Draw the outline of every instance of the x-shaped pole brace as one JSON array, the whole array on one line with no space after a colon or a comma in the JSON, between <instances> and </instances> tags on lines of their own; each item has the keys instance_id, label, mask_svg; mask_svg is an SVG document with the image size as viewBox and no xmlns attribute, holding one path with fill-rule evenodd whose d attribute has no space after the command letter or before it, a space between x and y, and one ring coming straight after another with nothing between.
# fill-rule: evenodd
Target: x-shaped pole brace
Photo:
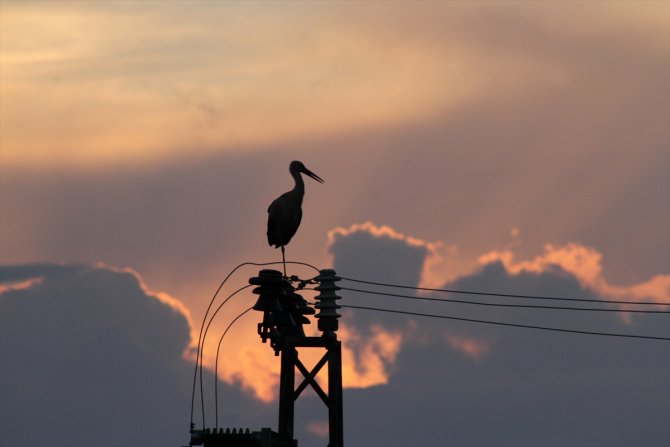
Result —
<instances>
[{"instance_id":1,"label":"x-shaped pole brace","mask_svg":"<svg viewBox=\"0 0 670 447\"><path fill-rule=\"evenodd\" d=\"M315 380L316 376L323 366L328 362L329 352L326 352L319 362L314 367L310 373L296 356L295 364L305 378L295 391L294 394L294 401L297 400L300 395L308 385L311 385L314 390L328 408L329 406L329 397Z\"/></svg>"}]
</instances>

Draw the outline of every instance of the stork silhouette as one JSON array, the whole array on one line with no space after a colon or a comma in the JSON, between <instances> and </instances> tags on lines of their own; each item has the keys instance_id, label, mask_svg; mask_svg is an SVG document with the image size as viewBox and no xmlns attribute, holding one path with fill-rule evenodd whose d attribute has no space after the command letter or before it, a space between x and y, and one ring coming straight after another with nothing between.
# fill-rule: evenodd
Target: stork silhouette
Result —
<instances>
[{"instance_id":1,"label":"stork silhouette","mask_svg":"<svg viewBox=\"0 0 670 447\"><path fill-rule=\"evenodd\" d=\"M293 189L283 194L272 202L268 209L268 217L267 236L269 245L276 248L281 247L284 272L284 276L286 276L285 253L285 247L290 241L295 234L300 224L302 216L302 211L301 207L304 195L304 182L301 175L303 173L321 183L325 181L306 168L302 162L298 161L291 161L289 168L289 172L295 181L295 185Z\"/></svg>"}]
</instances>

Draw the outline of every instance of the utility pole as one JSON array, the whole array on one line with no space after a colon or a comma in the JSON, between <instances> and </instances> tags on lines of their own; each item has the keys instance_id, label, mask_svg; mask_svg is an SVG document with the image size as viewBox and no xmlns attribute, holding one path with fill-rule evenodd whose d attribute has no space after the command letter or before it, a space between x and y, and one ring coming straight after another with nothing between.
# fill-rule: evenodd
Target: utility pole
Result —
<instances>
[{"instance_id":1,"label":"utility pole","mask_svg":"<svg viewBox=\"0 0 670 447\"><path fill-rule=\"evenodd\" d=\"M249 283L256 286L252 293L259 295L253 309L263 313L262 322L258 324L257 331L263 343L268 341L276 356L280 356L281 365L279 391L278 432L266 428L259 432L221 430L217 431L204 430L191 432L191 445L203 445L207 447L297 447L298 443L294 438L295 412L295 403L307 386L311 387L327 407L329 416L329 447L343 447L342 363L341 342L337 337L339 315L336 310L341 307L335 302L341 298L335 293L340 289L335 283L340 280L332 269L323 269L314 280L318 285L314 288L321 293L315 297L316 303L312 308L279 270L260 270L258 277L250 278ZM301 362L299 354L301 348L320 348L325 350L322 357L310 371ZM315 315L321 336L306 336L302 325L311 323L306 315ZM327 393L315 380L326 364L328 381ZM301 373L302 380L296 388L296 369ZM309 281L301 281L298 290ZM290 279L300 281L296 276Z\"/></svg>"},{"instance_id":2,"label":"utility pole","mask_svg":"<svg viewBox=\"0 0 670 447\"><path fill-rule=\"evenodd\" d=\"M258 332L264 344L269 339L276 356L281 354L278 431L280 440L292 446L294 433L294 412L295 402L309 385L321 399L328 409L329 417L329 447L343 447L342 375L341 368L341 341L337 340L338 320L340 316L337 311L340 307L335 301L341 298L335 292L340 289L334 283L339 280L332 269L323 269L315 279L318 284L315 289L319 291L314 308L308 307L307 303L283 277L280 272L273 270L261 270L258 277L250 279L250 283L259 286L253 291L260 296L253 309L264 312L263 321L258 327ZM310 372L299 359L299 348L324 348L325 352L320 360ZM306 316L314 313L318 323L318 328L322 335L310 337L305 335L303 324L310 323ZM328 367L328 391L324 391L315 379L326 363ZM296 368L302 375L303 379L296 389L295 384Z\"/></svg>"}]
</instances>

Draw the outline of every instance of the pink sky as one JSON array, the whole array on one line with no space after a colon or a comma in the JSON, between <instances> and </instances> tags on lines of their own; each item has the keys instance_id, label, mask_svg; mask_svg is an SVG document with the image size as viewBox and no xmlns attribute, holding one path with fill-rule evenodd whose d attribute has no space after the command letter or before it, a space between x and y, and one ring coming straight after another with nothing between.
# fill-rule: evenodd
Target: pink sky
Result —
<instances>
[{"instance_id":1,"label":"pink sky","mask_svg":"<svg viewBox=\"0 0 670 447\"><path fill-rule=\"evenodd\" d=\"M333 241L361 232L423 252L419 283L435 287L474 274L487 262L500 261L510 274L543 273L557 265L601 296L670 301L670 4L660 1L604 2L155 2L107 2L7 1L0 4L0 259L2 264L45 262L96 264L135 271L150 288L178 300L197 323L221 278L238 263L282 260L280 252L267 246L265 231L267 205L292 186L287 164L297 158L326 181L322 185L307 179L303 223L287 250L287 257L323 267L333 264ZM368 352L372 370L347 370L351 387L387 383L403 344L421 338L414 328L378 326L368 340L352 326L346 330L358 352ZM251 319L238 328L239 346L221 376L269 400L276 375L272 356L260 357ZM445 332L444 343L479 361L497 349L490 341ZM249 373L258 362L264 365L262 376ZM230 311L246 308L242 299Z\"/></svg>"}]
</instances>

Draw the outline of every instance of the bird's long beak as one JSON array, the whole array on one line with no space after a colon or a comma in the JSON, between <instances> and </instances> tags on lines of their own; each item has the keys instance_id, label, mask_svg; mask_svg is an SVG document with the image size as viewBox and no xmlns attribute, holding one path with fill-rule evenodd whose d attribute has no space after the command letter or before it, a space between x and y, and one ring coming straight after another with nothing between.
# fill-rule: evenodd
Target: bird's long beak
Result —
<instances>
[{"instance_id":1,"label":"bird's long beak","mask_svg":"<svg viewBox=\"0 0 670 447\"><path fill-rule=\"evenodd\" d=\"M322 179L317 175L306 168L304 168L304 169L302 172L315 180L321 183L324 183L324 180Z\"/></svg>"}]
</instances>

